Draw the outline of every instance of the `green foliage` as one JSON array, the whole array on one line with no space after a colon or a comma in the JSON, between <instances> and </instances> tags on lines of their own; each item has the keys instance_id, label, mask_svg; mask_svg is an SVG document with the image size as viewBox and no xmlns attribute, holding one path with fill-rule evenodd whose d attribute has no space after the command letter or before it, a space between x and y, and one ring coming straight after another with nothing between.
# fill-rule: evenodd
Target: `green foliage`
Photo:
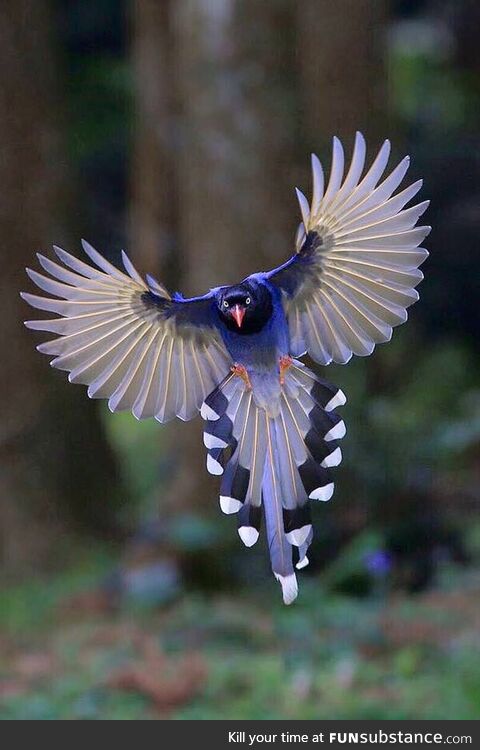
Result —
<instances>
[{"instance_id":1,"label":"green foliage","mask_svg":"<svg viewBox=\"0 0 480 750\"><path fill-rule=\"evenodd\" d=\"M395 113L399 120L410 124L415 123L425 125L433 138L444 137L446 132L457 133L470 126L476 127L478 107L478 88L473 71L462 69L452 65L455 41L447 26L421 19L400 23L393 35L390 47L390 76L392 91L392 101Z\"/></svg>"},{"instance_id":2,"label":"green foliage","mask_svg":"<svg viewBox=\"0 0 480 750\"><path fill-rule=\"evenodd\" d=\"M439 473L467 464L466 453L480 441L480 381L472 352L459 343L441 342L429 347L414 341L409 333L403 330L398 332L388 347L378 347L374 360L355 360L346 370L338 370L330 379L341 384L348 397L345 413L348 434L342 447L351 476L347 478L347 484L360 485L363 495L373 500L397 490L428 485L432 472Z\"/></svg>"},{"instance_id":3,"label":"green foliage","mask_svg":"<svg viewBox=\"0 0 480 750\"><path fill-rule=\"evenodd\" d=\"M65 600L66 592L77 597L91 582L92 570L79 569L43 584L43 606L33 587L7 591L6 606L17 613L16 619L3 620L0 629L0 644L8 644L1 673L3 687L0 716L10 719L141 719L164 716L180 719L271 719L284 718L311 719L346 718L350 719L477 718L480 699L480 660L475 643L475 621L478 616L478 597L472 589L471 605L464 607L457 595L440 588L433 597L400 600L356 600L328 595L315 579L304 582L298 604L285 609L273 584L257 598L244 591L212 598L189 593L161 611L133 612L125 605L114 613L93 611L77 598ZM160 686L163 698L177 671L188 669L187 653L204 664L201 680L173 706L158 706L143 686L119 686L118 674L129 674L134 666ZM479 583L456 577L456 591ZM99 561L97 574L104 571L105 561ZM156 664L151 649L164 660ZM23 624L22 634L18 635L17 624ZM18 615L18 601L22 600L22 612Z\"/></svg>"},{"instance_id":4,"label":"green foliage","mask_svg":"<svg viewBox=\"0 0 480 750\"><path fill-rule=\"evenodd\" d=\"M157 489L166 472L165 449L165 430L154 420L137 421L129 412L112 414L103 403L102 415L104 419L104 427L115 451L118 455L119 461L129 493L137 505L137 512L140 516L148 510L152 493Z\"/></svg>"},{"instance_id":5,"label":"green foliage","mask_svg":"<svg viewBox=\"0 0 480 750\"><path fill-rule=\"evenodd\" d=\"M124 145L127 139L131 93L131 68L125 59L106 54L91 54L88 58L74 61L72 70L69 77L66 98L69 120L68 136L71 156L75 163L112 148L112 145Z\"/></svg>"},{"instance_id":6,"label":"green foliage","mask_svg":"<svg viewBox=\"0 0 480 750\"><path fill-rule=\"evenodd\" d=\"M91 588L98 580L99 575L111 569L112 558L105 546L97 545L86 550L80 551L80 546L76 547L77 555L76 565L62 575L50 577L44 574L27 580L18 585L2 588L2 606L0 610L0 632L8 635L26 632L34 627L40 630L48 627L55 612L55 607L59 601L73 591Z\"/></svg>"}]
</instances>

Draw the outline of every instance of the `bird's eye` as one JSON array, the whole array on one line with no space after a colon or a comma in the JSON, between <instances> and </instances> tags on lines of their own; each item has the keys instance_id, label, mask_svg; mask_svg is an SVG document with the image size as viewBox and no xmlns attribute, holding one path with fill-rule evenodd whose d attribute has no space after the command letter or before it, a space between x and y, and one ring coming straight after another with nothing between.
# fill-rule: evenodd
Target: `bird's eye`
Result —
<instances>
[{"instance_id":1,"label":"bird's eye","mask_svg":"<svg viewBox=\"0 0 480 750\"><path fill-rule=\"evenodd\" d=\"M229 304L227 300L224 300L223 303L223 307L228 308L229 306Z\"/></svg>"},{"instance_id":2,"label":"bird's eye","mask_svg":"<svg viewBox=\"0 0 480 750\"><path fill-rule=\"evenodd\" d=\"M249 297L247 297L245 301L246 305L249 305L251 302L251 298Z\"/></svg>"}]
</instances>

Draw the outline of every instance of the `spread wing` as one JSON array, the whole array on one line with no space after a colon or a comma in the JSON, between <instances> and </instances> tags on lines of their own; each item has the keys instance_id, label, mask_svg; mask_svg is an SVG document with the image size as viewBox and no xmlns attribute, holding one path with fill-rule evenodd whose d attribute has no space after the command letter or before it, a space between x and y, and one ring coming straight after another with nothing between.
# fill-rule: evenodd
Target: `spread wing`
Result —
<instances>
[{"instance_id":1,"label":"spread wing","mask_svg":"<svg viewBox=\"0 0 480 750\"><path fill-rule=\"evenodd\" d=\"M419 299L415 288L424 277L419 268L429 253L419 246L431 229L426 226L414 226L429 204L425 201L406 209L405 205L416 195L422 184L420 180L394 195L409 166L409 158L405 157L387 177L382 179L390 154L390 142L385 141L370 168L362 178L365 160L365 141L361 134L357 132L351 164L344 179L344 153L340 141L335 137L330 177L325 192L322 168L317 157L312 156L313 192L311 206L301 192L297 190L303 221L297 234L297 253L286 263L266 276L282 290L290 328L293 355L299 356L307 351L319 364L346 363L354 353L361 356L370 354L376 344L390 339L393 327L406 321L408 307Z\"/></svg>"},{"instance_id":2,"label":"spread wing","mask_svg":"<svg viewBox=\"0 0 480 750\"><path fill-rule=\"evenodd\" d=\"M37 347L41 352L55 356L50 365L69 372L70 382L87 384L90 398L108 398L111 411L130 410L138 418L154 417L163 423L176 415L186 421L194 416L206 397L222 380L229 371L230 361L217 329L212 294L187 300L171 298L167 291L149 276L146 284L124 253L122 256L127 275L109 263L85 241L84 250L97 267L88 265L58 247L54 249L63 266L39 254L40 265L52 278L28 269L27 273L36 285L53 297L44 297L23 293L23 298L33 307L62 316L47 320L26 321L25 325L29 328L57 334L56 338Z\"/></svg>"}]
</instances>

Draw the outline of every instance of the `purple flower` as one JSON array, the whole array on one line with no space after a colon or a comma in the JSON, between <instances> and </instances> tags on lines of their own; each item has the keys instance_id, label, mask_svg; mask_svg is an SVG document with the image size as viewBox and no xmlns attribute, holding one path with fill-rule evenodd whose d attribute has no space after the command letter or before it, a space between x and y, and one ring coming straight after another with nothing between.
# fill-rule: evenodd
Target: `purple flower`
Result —
<instances>
[{"instance_id":1,"label":"purple flower","mask_svg":"<svg viewBox=\"0 0 480 750\"><path fill-rule=\"evenodd\" d=\"M392 565L392 561L390 555L385 550L377 549L366 553L364 557L364 563L368 571L375 577L381 577L385 576L390 572Z\"/></svg>"}]
</instances>

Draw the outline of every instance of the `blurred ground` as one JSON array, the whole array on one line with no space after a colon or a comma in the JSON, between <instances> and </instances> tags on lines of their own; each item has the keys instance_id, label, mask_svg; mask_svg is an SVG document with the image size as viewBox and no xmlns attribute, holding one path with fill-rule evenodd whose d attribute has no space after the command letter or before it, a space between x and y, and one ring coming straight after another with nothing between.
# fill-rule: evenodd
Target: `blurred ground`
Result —
<instances>
[{"instance_id":1,"label":"blurred ground","mask_svg":"<svg viewBox=\"0 0 480 750\"><path fill-rule=\"evenodd\" d=\"M286 610L276 590L269 588L204 596L188 591L159 609L115 604L108 596L91 588L98 575L107 570L112 561L90 557L84 566L47 581L40 580L5 592L0 620L0 702L2 719L140 719L159 718L194 719L341 718L354 719L477 719L480 696L480 577L447 565L436 588L412 598L401 595L364 600L328 594L317 579L304 582L298 604Z\"/></svg>"}]
</instances>

